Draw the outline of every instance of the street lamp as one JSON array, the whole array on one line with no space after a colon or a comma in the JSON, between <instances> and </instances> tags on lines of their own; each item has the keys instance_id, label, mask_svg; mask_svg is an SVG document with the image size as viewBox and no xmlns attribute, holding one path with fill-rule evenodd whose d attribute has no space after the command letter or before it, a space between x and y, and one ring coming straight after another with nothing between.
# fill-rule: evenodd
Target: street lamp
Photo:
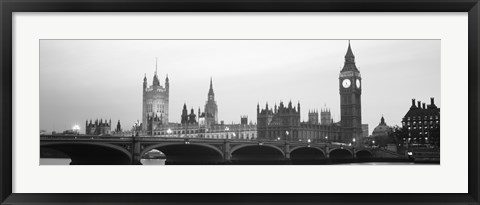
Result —
<instances>
[{"instance_id":1,"label":"street lamp","mask_svg":"<svg viewBox=\"0 0 480 205\"><path fill-rule=\"evenodd\" d=\"M354 142L351 144L355 145L356 139L354 137L352 141Z\"/></svg>"},{"instance_id":2,"label":"street lamp","mask_svg":"<svg viewBox=\"0 0 480 205\"><path fill-rule=\"evenodd\" d=\"M286 134L285 141L287 141L289 133L287 130L285 133Z\"/></svg>"},{"instance_id":3,"label":"street lamp","mask_svg":"<svg viewBox=\"0 0 480 205\"><path fill-rule=\"evenodd\" d=\"M309 143L312 141L309 139L306 141Z\"/></svg>"},{"instance_id":4,"label":"street lamp","mask_svg":"<svg viewBox=\"0 0 480 205\"><path fill-rule=\"evenodd\" d=\"M228 135L229 127L225 127L226 135L226 139L228 139Z\"/></svg>"}]
</instances>

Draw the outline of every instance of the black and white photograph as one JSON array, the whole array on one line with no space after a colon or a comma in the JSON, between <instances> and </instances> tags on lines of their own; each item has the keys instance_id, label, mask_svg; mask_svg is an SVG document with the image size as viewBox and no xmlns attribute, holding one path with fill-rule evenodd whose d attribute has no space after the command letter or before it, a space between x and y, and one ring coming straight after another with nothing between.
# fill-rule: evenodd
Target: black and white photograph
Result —
<instances>
[{"instance_id":1,"label":"black and white photograph","mask_svg":"<svg viewBox=\"0 0 480 205\"><path fill-rule=\"evenodd\" d=\"M304 39L227 39L176 39L124 40L102 39L41 39L40 44L39 68L40 78L39 92L40 130L40 165L284 165L288 166L303 165L325 166L330 165L440 165L441 43L439 39L424 40Z\"/></svg>"}]
</instances>

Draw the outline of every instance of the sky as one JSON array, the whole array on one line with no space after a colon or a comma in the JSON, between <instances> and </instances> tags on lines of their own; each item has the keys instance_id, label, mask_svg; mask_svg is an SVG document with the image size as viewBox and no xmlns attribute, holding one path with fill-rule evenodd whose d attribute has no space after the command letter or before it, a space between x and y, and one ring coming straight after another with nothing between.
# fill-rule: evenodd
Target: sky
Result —
<instances>
[{"instance_id":1,"label":"sky","mask_svg":"<svg viewBox=\"0 0 480 205\"><path fill-rule=\"evenodd\" d=\"M339 74L344 62L344 57L348 47L348 40L40 40L40 128L49 131L64 131L78 124L84 133L85 119L111 119L114 126L119 119L123 128L130 128L137 119L141 121L142 111L142 93L143 79L146 73L149 87L152 83L157 60L157 66L160 83L164 85L167 73L170 81L169 122L179 122L184 102L189 108L195 108L195 114L200 106L203 113L211 77L218 107L218 118L226 123L239 123L241 115L247 115L249 121L256 122L256 114L257 102L263 109L268 101L270 109L281 101L301 104L301 121L308 121L308 110L327 108L331 110L335 122L340 120ZM430 97L434 97L436 106L441 107L440 94L440 40L350 40L357 66L362 76L362 124L369 124L369 134L379 123L383 115L388 126L399 125L411 105L411 98L430 104Z\"/></svg>"}]
</instances>

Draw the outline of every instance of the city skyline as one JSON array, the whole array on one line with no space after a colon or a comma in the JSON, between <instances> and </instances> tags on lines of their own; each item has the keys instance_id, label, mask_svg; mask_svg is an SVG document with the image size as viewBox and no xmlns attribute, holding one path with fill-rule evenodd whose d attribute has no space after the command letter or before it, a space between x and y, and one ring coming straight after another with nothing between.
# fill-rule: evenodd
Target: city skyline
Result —
<instances>
[{"instance_id":1,"label":"city skyline","mask_svg":"<svg viewBox=\"0 0 480 205\"><path fill-rule=\"evenodd\" d=\"M199 107L203 110L207 96L211 76L218 108L219 121L239 123L241 115L247 115L250 121L256 122L256 106L265 107L266 101L272 107L282 101L302 104L301 121L307 121L309 110L315 109L319 111L326 106L330 109L335 122L340 120L338 76L343 63L348 44L346 40L198 40L158 40L146 41L124 40L42 40L40 44L40 129L63 131L76 124L82 126L85 120L100 118L112 119L113 124L120 120L124 128L129 128L137 120L141 121L141 95L142 80L145 74L150 85L155 71L155 58L158 57L158 71L160 83L164 84L167 73L170 80L170 122L180 122L181 109L185 103L196 112ZM410 106L410 100L414 98L428 103L433 96L437 105L441 108L440 87L440 40L352 40L351 45L358 66L363 78L362 111L362 124L369 124L370 134L383 115L388 125L400 125L401 119Z\"/></svg>"}]
</instances>

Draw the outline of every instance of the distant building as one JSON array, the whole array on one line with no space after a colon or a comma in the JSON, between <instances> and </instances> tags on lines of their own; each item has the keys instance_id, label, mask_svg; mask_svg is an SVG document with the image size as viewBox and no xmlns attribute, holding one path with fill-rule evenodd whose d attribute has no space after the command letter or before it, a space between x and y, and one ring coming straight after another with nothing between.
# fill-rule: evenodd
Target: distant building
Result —
<instances>
[{"instance_id":1,"label":"distant building","mask_svg":"<svg viewBox=\"0 0 480 205\"><path fill-rule=\"evenodd\" d=\"M149 87L147 87L147 80L146 73L143 82L143 101L142 110L143 108L142 115L142 130L147 130L147 120L153 118L158 119L159 122L163 124L168 124L169 114L169 79L167 74L165 81L165 87L161 86L157 74L157 66L153 78L153 84Z\"/></svg>"},{"instance_id":2,"label":"distant building","mask_svg":"<svg viewBox=\"0 0 480 205\"><path fill-rule=\"evenodd\" d=\"M402 120L402 126L407 134L403 139L403 144L426 144L438 146L440 145L440 108L437 107L434 102L434 98L430 98L430 105L426 106L425 103L418 102L417 107L415 104L415 99L412 99L412 104L408 112L407 112Z\"/></svg>"},{"instance_id":3,"label":"distant building","mask_svg":"<svg viewBox=\"0 0 480 205\"><path fill-rule=\"evenodd\" d=\"M369 136L369 128L368 124L362 124L362 137L365 138Z\"/></svg>"},{"instance_id":4,"label":"distant building","mask_svg":"<svg viewBox=\"0 0 480 205\"><path fill-rule=\"evenodd\" d=\"M184 124L176 123L170 123L166 125L160 124L148 135L155 137L183 138L197 138L220 139L230 139L249 140L253 140L257 138L257 129L256 124L219 124L213 125L208 128L202 125L197 122L193 123L188 123Z\"/></svg>"},{"instance_id":5,"label":"distant building","mask_svg":"<svg viewBox=\"0 0 480 205\"><path fill-rule=\"evenodd\" d=\"M307 140L320 142L323 141L350 143L358 141L364 136L361 120L361 93L362 91L360 70L356 67L355 58L349 42L348 48L345 57L344 65L339 74L340 114L341 121L335 124L331 118L330 110L326 109L322 109L320 115L320 124L318 124L318 112L314 111L308 112L308 122L300 122L300 103L296 109L289 103L288 107L281 103L279 108L275 105L274 109L269 109L267 103L265 109L260 110L260 106L257 104L257 122L258 138L270 140L280 139L285 140Z\"/></svg>"},{"instance_id":6,"label":"distant building","mask_svg":"<svg viewBox=\"0 0 480 205\"><path fill-rule=\"evenodd\" d=\"M278 109L276 104L273 109L269 109L267 102L265 108L265 109L260 110L260 107L257 103L257 125L258 135L259 139L275 140L279 138L282 140L296 140L300 139L299 137L300 121L300 105L298 102L298 109L292 106L292 102L289 102L288 107L284 105L281 101Z\"/></svg>"},{"instance_id":7,"label":"distant building","mask_svg":"<svg viewBox=\"0 0 480 205\"><path fill-rule=\"evenodd\" d=\"M241 123L239 124L246 125L248 124L248 116L244 115L246 116L241 116Z\"/></svg>"},{"instance_id":8,"label":"distant building","mask_svg":"<svg viewBox=\"0 0 480 205\"><path fill-rule=\"evenodd\" d=\"M210 86L208 94L208 98L205 105L205 122L207 127L209 127L218 123L218 110L217 105L215 100L215 96L213 88L213 83L211 78L210 80Z\"/></svg>"},{"instance_id":9,"label":"distant building","mask_svg":"<svg viewBox=\"0 0 480 205\"><path fill-rule=\"evenodd\" d=\"M309 111L308 114L308 122L312 124L318 124L319 122L319 116L318 111L314 110L313 111Z\"/></svg>"},{"instance_id":10,"label":"distant building","mask_svg":"<svg viewBox=\"0 0 480 205\"><path fill-rule=\"evenodd\" d=\"M197 123L196 116L194 113L194 109L192 107L189 115L187 109L186 104L184 104L181 117L181 124L195 124Z\"/></svg>"},{"instance_id":11,"label":"distant building","mask_svg":"<svg viewBox=\"0 0 480 205\"><path fill-rule=\"evenodd\" d=\"M118 120L117 125L115 131L117 133L122 132L121 123L120 125L120 120Z\"/></svg>"},{"instance_id":12,"label":"distant building","mask_svg":"<svg viewBox=\"0 0 480 205\"><path fill-rule=\"evenodd\" d=\"M86 135L101 135L110 134L111 128L111 119L108 123L105 119L105 121L102 119L98 120L98 119L94 121L93 123L91 119L89 123L87 119L85 129L86 131Z\"/></svg>"},{"instance_id":13,"label":"distant building","mask_svg":"<svg viewBox=\"0 0 480 205\"><path fill-rule=\"evenodd\" d=\"M241 116L240 120L240 124L224 124L223 121L218 125L218 111L214 96L212 78L210 81L210 88L208 94L208 98L206 103L204 112L201 112L200 108L198 108L198 112L196 116L192 107L188 113L186 102L183 106L180 123L169 123L165 124L159 116L150 116L147 118L146 125L147 129L142 134L144 135L158 137L201 138L224 139L237 139L252 140L257 138L257 129L256 124L247 124L248 118L247 116Z\"/></svg>"},{"instance_id":14,"label":"distant building","mask_svg":"<svg viewBox=\"0 0 480 205\"><path fill-rule=\"evenodd\" d=\"M375 127L372 133L372 137L388 137L391 132L392 132L392 128L387 125L383 116L382 115L379 125L376 127Z\"/></svg>"},{"instance_id":15,"label":"distant building","mask_svg":"<svg viewBox=\"0 0 480 205\"><path fill-rule=\"evenodd\" d=\"M314 115L315 111L309 113L309 122L300 122L300 102L295 108L290 101L288 106L284 106L282 101L279 106L275 105L274 109L270 109L266 103L265 109L260 109L260 105L257 105L257 122L258 138L266 140L276 140L299 141L323 142L328 141L338 141L340 136L341 128L338 123L332 123L324 125L323 124L319 124L317 119Z\"/></svg>"},{"instance_id":16,"label":"distant building","mask_svg":"<svg viewBox=\"0 0 480 205\"><path fill-rule=\"evenodd\" d=\"M333 119L331 117L331 113L329 108L323 108L325 109L321 109L321 124L324 125L329 125L333 124Z\"/></svg>"}]
</instances>

